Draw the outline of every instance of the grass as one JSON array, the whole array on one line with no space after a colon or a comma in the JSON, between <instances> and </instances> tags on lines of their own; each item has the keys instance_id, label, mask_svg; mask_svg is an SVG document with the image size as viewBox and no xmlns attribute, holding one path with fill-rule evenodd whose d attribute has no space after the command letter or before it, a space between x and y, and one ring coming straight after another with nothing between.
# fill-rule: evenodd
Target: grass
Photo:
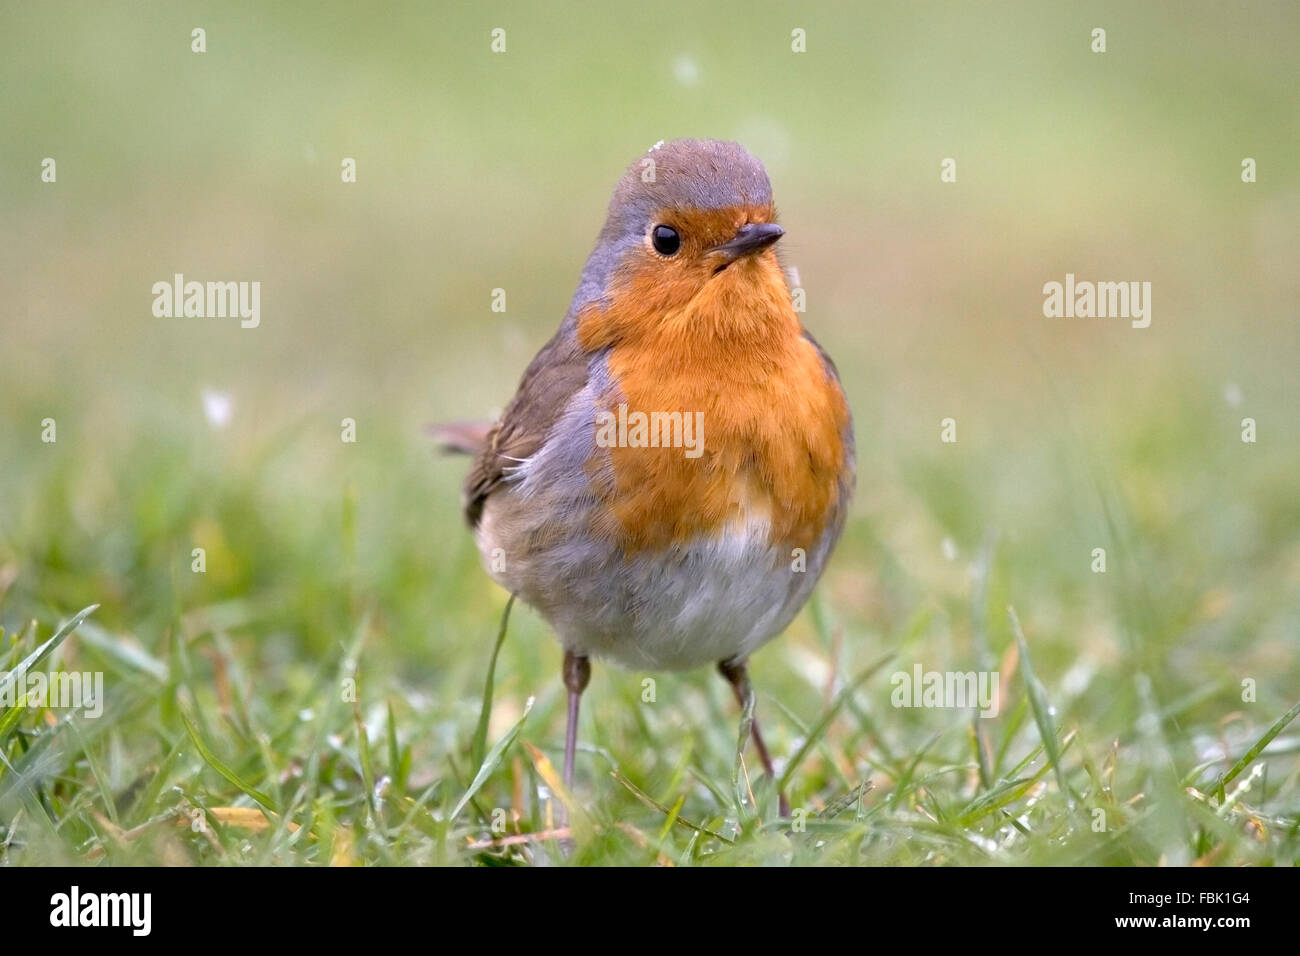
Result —
<instances>
[{"instance_id":1,"label":"grass","mask_svg":"<svg viewBox=\"0 0 1300 956\"><path fill-rule=\"evenodd\" d=\"M1164 863L1294 865L1300 857L1298 706L1279 695L1296 684L1259 666L1255 702L1245 702L1237 672L1203 656L1240 638L1244 663L1274 652L1232 624L1234 604L1219 599L1209 620L1168 603L1141 610L1150 639L1071 642L1108 624L1119 635L1129 597L1078 603L1078 624L1037 626L1088 571L1088 559L1049 585L1033 552L983 541L965 574L925 595L913 580L898 590L919 595L908 613L858 613L851 597L869 563L890 574L869 518L856 520L814 606L753 663L759 711L795 811L791 821L776 818L775 792L748 752L732 786L739 712L716 674L631 675L600 666L585 699L578 785L570 795L557 778L564 723L558 648L534 614L518 607L505 630L504 597L483 579L465 534L454 526L454 484L461 462L433 460L414 434L405 453L382 438L324 467L329 478L295 503L279 497L272 476L314 441L298 437L238 468L170 470L165 493L140 472L141 455L108 464L129 528L102 514L83 527L53 522L95 485L75 454L58 451L29 478L28 523L9 522L2 542L0 611L11 624L0 665L104 672L104 716L37 706L9 706L0 717L0 857L6 865L179 863L220 865L637 864L1146 865ZM921 661L927 669L973 668L982 653L995 663L1001 694L999 713L891 707L891 675ZM435 537L413 532L402 504L433 484ZM147 440L174 460L205 453L181 427ZM70 615L52 609L58 594L89 593L101 604ZM206 572L191 572L191 540L208 549ZM394 455L386 485L368 467ZM1240 612L1258 626L1268 600ZM60 533L23 541L23 526ZM950 561L919 572L939 581Z\"/></svg>"},{"instance_id":2,"label":"grass","mask_svg":"<svg viewBox=\"0 0 1300 956\"><path fill-rule=\"evenodd\" d=\"M106 5L14 6L0 35L0 202L7 224L0 264L0 671L36 655L41 670L103 673L104 715L0 703L0 864L483 864L1295 865L1300 859L1300 517L1295 318L1297 16L1294 5L1128 4L951 6L938 24L911 4L823 4L802 12L737 2L598 6L566 19L540 7L314 4L309 18L265 4L177 5L143 20ZM565 309L619 170L649 143L680 134L740 139L766 162L808 303L805 322L838 363L857 422L858 490L844 538L809 608L750 664L760 720L795 817L777 821L775 789L736 748L741 715L718 675L625 673L597 663L583 705L578 781L569 794L555 777L565 730L559 647L535 614L508 599L485 575L457 510L464 461L433 457L421 427L499 409ZM154 318L149 288L178 272L201 279L262 282L262 325ZM1065 276L1153 282L1152 324L1043 318L1040 289ZM892 675L923 670L997 672L999 712L892 706ZM205 391L230 402L224 428L204 414ZM498 16L510 33L507 56L487 50ZM208 28L209 53L189 52L194 24ZM1109 52L1088 50L1095 24L1109 28ZM358 183L340 182L340 158L357 158ZM807 28L808 53L789 52L792 27ZM957 157L958 182L939 181L942 158ZM58 159L57 184L39 180L42 158ZM1258 158L1258 182L1240 181L1245 156ZM357 421L357 443L339 441L344 417ZM1243 418L1258 422L1258 442L1240 441ZM490 311L496 288L508 290L508 312ZM949 416L960 440L939 442Z\"/></svg>"}]
</instances>

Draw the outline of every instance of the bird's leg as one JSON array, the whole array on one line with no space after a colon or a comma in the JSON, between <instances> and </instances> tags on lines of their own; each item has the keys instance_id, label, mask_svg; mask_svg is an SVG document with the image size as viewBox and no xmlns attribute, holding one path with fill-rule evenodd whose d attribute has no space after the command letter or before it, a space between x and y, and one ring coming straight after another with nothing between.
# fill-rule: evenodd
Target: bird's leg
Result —
<instances>
[{"instance_id":1,"label":"bird's leg","mask_svg":"<svg viewBox=\"0 0 1300 956\"><path fill-rule=\"evenodd\" d=\"M757 718L752 716L754 707L754 690L748 674L746 662L742 660L720 661L718 668L723 677L728 681L744 714L751 718L751 735L765 771L775 784L778 779L769 753L762 736ZM778 791L778 808L780 817L788 817L790 812L784 793Z\"/></svg>"},{"instance_id":2,"label":"bird's leg","mask_svg":"<svg viewBox=\"0 0 1300 956\"><path fill-rule=\"evenodd\" d=\"M563 664L563 679L568 692L568 710L563 780L566 788L572 790L577 738L577 732L580 698L589 683L590 669L589 659L566 649Z\"/></svg>"}]
</instances>

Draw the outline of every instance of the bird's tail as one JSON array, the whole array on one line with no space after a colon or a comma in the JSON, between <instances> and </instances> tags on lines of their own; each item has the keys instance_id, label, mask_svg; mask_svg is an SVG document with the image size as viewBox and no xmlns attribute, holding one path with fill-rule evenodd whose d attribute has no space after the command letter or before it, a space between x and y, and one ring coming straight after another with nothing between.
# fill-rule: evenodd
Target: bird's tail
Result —
<instances>
[{"instance_id":1,"label":"bird's tail","mask_svg":"<svg viewBox=\"0 0 1300 956\"><path fill-rule=\"evenodd\" d=\"M494 423L481 420L428 425L424 431L437 442L440 450L447 453L477 455L487 446L489 435Z\"/></svg>"}]
</instances>

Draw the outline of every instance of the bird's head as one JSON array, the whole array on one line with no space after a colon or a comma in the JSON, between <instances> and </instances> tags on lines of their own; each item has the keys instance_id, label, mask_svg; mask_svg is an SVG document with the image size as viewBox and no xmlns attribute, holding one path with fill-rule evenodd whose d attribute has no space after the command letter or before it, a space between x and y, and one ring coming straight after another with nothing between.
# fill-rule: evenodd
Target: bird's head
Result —
<instances>
[{"instance_id":1,"label":"bird's head","mask_svg":"<svg viewBox=\"0 0 1300 956\"><path fill-rule=\"evenodd\" d=\"M681 323L699 332L743 331L774 310L784 315L789 309L789 291L773 246L785 232L777 222L770 183L761 162L736 143L707 140L676 140L656 146L632 163L616 187L588 272L602 276L599 288L589 289L588 311L591 321L584 336L594 345L596 338L626 339L647 324Z\"/></svg>"}]
</instances>

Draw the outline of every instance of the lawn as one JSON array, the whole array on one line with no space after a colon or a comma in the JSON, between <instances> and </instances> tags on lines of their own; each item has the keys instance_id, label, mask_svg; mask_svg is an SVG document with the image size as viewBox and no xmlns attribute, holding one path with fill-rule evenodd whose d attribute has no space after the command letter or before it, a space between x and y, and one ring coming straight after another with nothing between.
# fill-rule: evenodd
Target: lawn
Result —
<instances>
[{"instance_id":1,"label":"lawn","mask_svg":"<svg viewBox=\"0 0 1300 956\"><path fill-rule=\"evenodd\" d=\"M242 2L216 9L172 4L144 26L104 4L9 9L0 33L0 206L6 210L0 278L0 672L102 675L94 707L45 706L0 682L0 864L540 865L1297 865L1300 849L1300 447L1296 251L1300 247L1295 8L1262 5L1249 16L1210 5L952 8L926 21L908 4L820 6L807 14L733 4L602 7L565 22L536 9L313 6L310 17ZM674 134L740 139L767 163L787 232L785 258L808 295L805 323L837 361L855 415L859 481L845 536L809 607L751 662L759 714L794 813L785 820L750 747L737 762L738 709L717 673L633 673L594 663L573 793L557 786L565 727L560 648L539 616L516 604L496 652L507 597L484 573L458 505L465 460L436 454L424 426L495 413L563 314L618 174L643 148ZM261 324L154 316L150 288L175 276L261 282ZM1151 320L1045 317L1043 286L1071 273L1085 280L1151 282ZM900 678L917 671L997 674L997 709L897 706ZM1088 49L1097 23L1110 28L1106 54ZM493 55L489 31L504 23L510 46ZM807 29L808 53L790 51L791 28ZM207 53L190 51L194 26L207 27ZM340 180L341 158L356 158L357 182ZM1242 182L1242 158L1258 160L1258 181ZM940 180L943 158L956 157L957 182Z\"/></svg>"}]
</instances>

